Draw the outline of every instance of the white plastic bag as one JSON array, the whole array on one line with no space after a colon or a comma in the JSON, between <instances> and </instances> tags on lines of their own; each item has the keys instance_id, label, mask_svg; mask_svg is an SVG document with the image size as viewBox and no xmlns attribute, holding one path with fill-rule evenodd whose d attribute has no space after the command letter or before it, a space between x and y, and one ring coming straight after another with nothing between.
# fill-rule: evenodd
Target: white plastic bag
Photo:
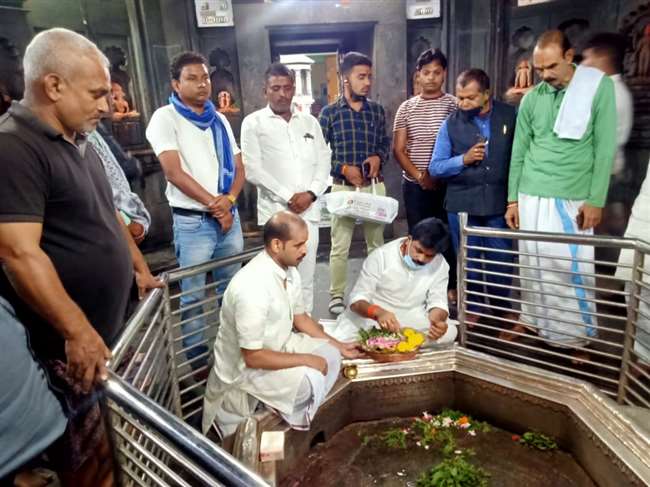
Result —
<instances>
[{"instance_id":1,"label":"white plastic bag","mask_svg":"<svg viewBox=\"0 0 650 487\"><path fill-rule=\"evenodd\" d=\"M398 200L387 196L376 195L375 182L373 179L372 184L372 193L361 192L359 188L354 191L340 191L329 193L325 195L326 205L328 212L334 215L353 218L371 222L385 224L392 223L398 212Z\"/></svg>"}]
</instances>

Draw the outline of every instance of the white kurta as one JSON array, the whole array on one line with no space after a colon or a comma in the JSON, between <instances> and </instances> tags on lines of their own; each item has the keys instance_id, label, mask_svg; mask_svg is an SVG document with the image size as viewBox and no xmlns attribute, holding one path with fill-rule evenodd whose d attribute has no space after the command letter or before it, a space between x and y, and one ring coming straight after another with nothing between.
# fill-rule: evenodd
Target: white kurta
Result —
<instances>
[{"instance_id":1,"label":"white kurta","mask_svg":"<svg viewBox=\"0 0 650 487\"><path fill-rule=\"evenodd\" d=\"M282 117L275 114L268 106L247 116L242 123L241 134L241 143L246 179L257 187L257 203L258 225L264 225L272 215L281 210L287 210L289 201L293 195L300 192L311 191L318 197L324 193L329 183L329 175L331 164L331 152L323 137L319 123L312 115L293 110L292 116L288 122ZM319 238L320 206L316 201L301 216L308 223L309 237L307 248L307 254L298 267L302 282L302 289L306 312L311 313L313 306L313 283Z\"/></svg>"},{"instance_id":2,"label":"white kurta","mask_svg":"<svg viewBox=\"0 0 650 487\"><path fill-rule=\"evenodd\" d=\"M296 268L283 269L263 250L234 276L224 294L220 317L220 325L214 348L214 365L209 376L204 403L203 432L207 431L215 419L224 434L232 433L238 422L253 413L259 400L286 415L294 413L296 400L303 380L313 370L306 367L297 367L272 371L247 368L241 353L241 348L253 350L264 349L292 353L311 353L329 343L325 340L317 339L293 331L293 316L304 312L299 274ZM312 383L312 387L325 386L326 381L321 384ZM323 398L327 392L313 395Z\"/></svg>"},{"instance_id":3,"label":"white kurta","mask_svg":"<svg viewBox=\"0 0 650 487\"><path fill-rule=\"evenodd\" d=\"M596 311L593 301L594 292L584 287L595 287L595 278L583 274L594 274L594 263L579 262L581 260L594 260L594 248L590 246L519 240L519 258L522 293L522 300L534 304L522 304L522 313L520 318L523 323L539 327L538 333L558 345L585 345L587 337L595 337L597 332ZM526 231L537 231L570 234L592 235L594 230L579 230L576 221L578 210L583 201L539 197L519 193L519 200L520 229ZM543 255L552 257L537 257Z\"/></svg>"},{"instance_id":4,"label":"white kurta","mask_svg":"<svg viewBox=\"0 0 650 487\"><path fill-rule=\"evenodd\" d=\"M624 236L628 238L638 238L650 243L650 163L639 194L634 203L626 231ZM634 351L643 361L650 362L650 291L643 287L640 294L641 298L637 323L636 338ZM633 249L622 249L619 259L616 277L630 281L632 277L632 270L622 265L632 266L633 261ZM650 255L645 255L643 282L650 287ZM628 293L631 288L629 284L626 286Z\"/></svg>"},{"instance_id":5,"label":"white kurta","mask_svg":"<svg viewBox=\"0 0 650 487\"><path fill-rule=\"evenodd\" d=\"M405 239L396 239L373 251L364 262L358 279L350 295L349 302L353 303L362 300L375 304L394 313L403 327L410 327L426 332L429 328L428 312L433 308L440 308L447 311L447 289L449 266L441 254L436 255L431 263L418 270L411 270L404 264L400 248ZM375 321L361 316L348 308L338 317L336 325L332 330L332 335L341 340L356 340L360 329L367 329L378 326ZM437 342L444 343L454 341L456 334L456 326L449 324L448 332Z\"/></svg>"}]
</instances>

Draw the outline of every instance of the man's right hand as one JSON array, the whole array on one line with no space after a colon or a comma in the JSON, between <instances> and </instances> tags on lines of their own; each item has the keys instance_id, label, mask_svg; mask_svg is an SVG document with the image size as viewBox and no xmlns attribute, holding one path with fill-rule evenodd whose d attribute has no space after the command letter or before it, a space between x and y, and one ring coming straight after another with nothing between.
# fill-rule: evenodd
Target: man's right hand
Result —
<instances>
[{"instance_id":1,"label":"man's right hand","mask_svg":"<svg viewBox=\"0 0 650 487\"><path fill-rule=\"evenodd\" d=\"M318 355L312 354L306 354L305 359L305 365L319 371L325 376L328 372L328 368L327 361L322 357Z\"/></svg>"},{"instance_id":2,"label":"man's right hand","mask_svg":"<svg viewBox=\"0 0 650 487\"><path fill-rule=\"evenodd\" d=\"M485 142L479 142L470 148L463 156L463 161L464 165L471 165L483 160L485 157L486 146Z\"/></svg>"},{"instance_id":3,"label":"man's right hand","mask_svg":"<svg viewBox=\"0 0 650 487\"><path fill-rule=\"evenodd\" d=\"M519 209L517 204L513 204L515 205L508 206L504 217L508 227L515 230L519 228Z\"/></svg>"},{"instance_id":4,"label":"man's right hand","mask_svg":"<svg viewBox=\"0 0 650 487\"><path fill-rule=\"evenodd\" d=\"M363 184L363 176L361 171L358 167L350 165L346 165L344 171L344 176L347 181L351 184L357 187L361 187Z\"/></svg>"},{"instance_id":5,"label":"man's right hand","mask_svg":"<svg viewBox=\"0 0 650 487\"><path fill-rule=\"evenodd\" d=\"M387 310L382 309L376 314L375 319L378 323L380 327L391 332L399 332L400 328L399 322L395 314Z\"/></svg>"},{"instance_id":6,"label":"man's right hand","mask_svg":"<svg viewBox=\"0 0 650 487\"><path fill-rule=\"evenodd\" d=\"M111 352L106 346L104 342L97 332L89 324L85 324L80 332L74 334L65 340L65 351L67 359L67 373L74 381L79 383L84 393L88 393L94 384L107 380L108 376L106 368L106 363L111 357Z\"/></svg>"}]
</instances>

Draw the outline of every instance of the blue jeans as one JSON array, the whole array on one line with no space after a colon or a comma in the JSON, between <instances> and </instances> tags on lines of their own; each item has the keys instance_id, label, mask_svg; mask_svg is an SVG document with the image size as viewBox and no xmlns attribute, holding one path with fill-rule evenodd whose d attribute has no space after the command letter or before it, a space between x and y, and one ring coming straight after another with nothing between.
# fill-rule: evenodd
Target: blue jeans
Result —
<instances>
[{"instance_id":1,"label":"blue jeans","mask_svg":"<svg viewBox=\"0 0 650 487\"><path fill-rule=\"evenodd\" d=\"M501 262L504 264L484 264L471 261L467 262L468 271L465 278L478 281L483 281L483 285L476 283L467 283L467 290L471 292L483 292L500 298L489 298L489 305L496 306L512 310L512 304L507 299L510 293L510 289L488 285L495 284L511 286L512 277L499 275L485 274L485 271L512 275L513 271L512 264L514 260L514 254L500 252L496 250L512 250L513 245L510 239L469 236L467 245L495 249L494 251L484 251L472 249L467 249L467 257ZM499 214L486 216L468 216L468 222L469 226L479 226L503 229L507 228L504 216ZM456 254L459 250L460 227L458 213L448 213L449 228ZM467 311L474 313L478 312L487 313L487 309L478 305L468 304ZM475 295L470 295L466 298L475 302L486 303L486 297Z\"/></svg>"},{"instance_id":2,"label":"blue jeans","mask_svg":"<svg viewBox=\"0 0 650 487\"><path fill-rule=\"evenodd\" d=\"M213 259L225 258L243 252L243 236L238 212L235 212L233 224L230 230L224 234L218 221L206 213L202 214L198 213L190 215L173 213L173 227L176 256L180 266L185 267L203 263ZM203 342L204 336L205 317L201 317L183 324L181 328L183 337L182 344L188 359L192 359L209 351ZM206 274L200 274L181 280L180 285L182 292L198 290L181 296L180 301L181 309L205 299ZM228 266L217 268L212 273L214 282L220 282L215 289L219 300L229 281L240 268L240 263ZM181 321L203 314L203 306L198 306L181 313ZM193 369L205 365L207 358L191 362Z\"/></svg>"}]
</instances>

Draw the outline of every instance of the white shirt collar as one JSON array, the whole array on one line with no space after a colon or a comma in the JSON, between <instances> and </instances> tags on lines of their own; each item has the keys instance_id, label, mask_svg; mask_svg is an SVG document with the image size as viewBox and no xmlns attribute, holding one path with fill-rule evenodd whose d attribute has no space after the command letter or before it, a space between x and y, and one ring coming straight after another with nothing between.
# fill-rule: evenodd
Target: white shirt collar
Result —
<instances>
[{"instance_id":1,"label":"white shirt collar","mask_svg":"<svg viewBox=\"0 0 650 487\"><path fill-rule=\"evenodd\" d=\"M288 276L288 271L275 262L271 256L270 256L266 250L262 251L266 259L267 263L274 275L278 276L282 281L286 280Z\"/></svg>"},{"instance_id":2,"label":"white shirt collar","mask_svg":"<svg viewBox=\"0 0 650 487\"><path fill-rule=\"evenodd\" d=\"M283 120L286 120L282 117L274 113L269 104L267 104L267 105L264 109L267 115L272 118L279 118ZM296 116L300 113L296 108L294 104L292 102L291 106L291 110L292 118Z\"/></svg>"}]
</instances>

